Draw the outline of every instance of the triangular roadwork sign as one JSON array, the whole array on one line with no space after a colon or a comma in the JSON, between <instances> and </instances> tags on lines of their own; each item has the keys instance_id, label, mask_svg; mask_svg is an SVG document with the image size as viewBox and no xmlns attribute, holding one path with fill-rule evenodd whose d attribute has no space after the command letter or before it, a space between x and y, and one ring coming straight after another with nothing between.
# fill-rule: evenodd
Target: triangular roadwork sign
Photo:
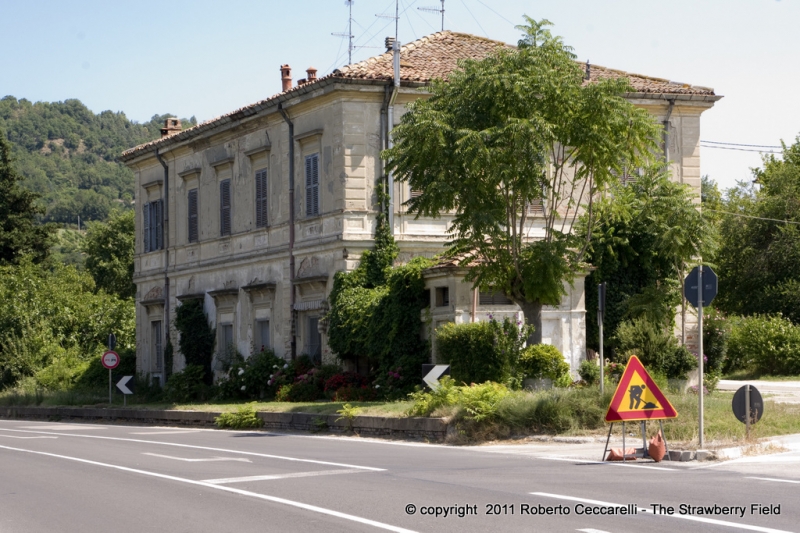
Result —
<instances>
[{"instance_id":1,"label":"triangular roadwork sign","mask_svg":"<svg viewBox=\"0 0 800 533\"><path fill-rule=\"evenodd\" d=\"M630 358L612 399L605 417L605 422L615 422L649 420L675 418L679 415L673 406L672 406L647 372L638 357L634 355Z\"/></svg>"}]
</instances>

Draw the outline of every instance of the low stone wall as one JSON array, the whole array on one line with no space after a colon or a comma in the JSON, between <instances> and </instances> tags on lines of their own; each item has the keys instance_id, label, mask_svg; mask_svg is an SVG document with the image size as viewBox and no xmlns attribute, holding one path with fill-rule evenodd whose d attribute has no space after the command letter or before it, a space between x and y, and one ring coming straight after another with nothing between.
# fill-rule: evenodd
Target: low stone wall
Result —
<instances>
[{"instance_id":1,"label":"low stone wall","mask_svg":"<svg viewBox=\"0 0 800 533\"><path fill-rule=\"evenodd\" d=\"M113 422L129 422L147 424L158 424L199 427L215 427L214 419L221 413L217 412L174 410L157 410L110 408L48 407L0 407L0 417L34 420L83 420ZM411 438L443 441L447 434L447 423L441 418L389 418L370 416L355 416L352 421L352 431L363 436ZM263 420L265 429L281 430L322 431L344 432L350 430L349 421L336 415L327 415L303 413L285 413L259 412L258 416Z\"/></svg>"}]
</instances>

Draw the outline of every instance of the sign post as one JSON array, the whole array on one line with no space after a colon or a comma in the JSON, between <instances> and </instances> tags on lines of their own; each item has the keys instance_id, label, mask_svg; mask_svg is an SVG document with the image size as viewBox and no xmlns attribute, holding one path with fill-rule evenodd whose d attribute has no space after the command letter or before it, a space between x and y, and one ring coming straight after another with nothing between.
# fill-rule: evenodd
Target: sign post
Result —
<instances>
[{"instance_id":1,"label":"sign post","mask_svg":"<svg viewBox=\"0 0 800 533\"><path fill-rule=\"evenodd\" d=\"M604 351L603 342L604 344L603 327L606 298L606 282L598 284L598 311L597 315L599 330L599 342L600 376L600 390L602 396L604 393Z\"/></svg>"},{"instance_id":2,"label":"sign post","mask_svg":"<svg viewBox=\"0 0 800 533\"><path fill-rule=\"evenodd\" d=\"M699 343L698 366L699 381L698 385L699 407L699 449L704 448L704 357L703 334L703 307L711 303L717 293L718 279L716 274L710 267L701 265L693 269L685 279L684 292L687 299L698 311L698 333Z\"/></svg>"},{"instance_id":3,"label":"sign post","mask_svg":"<svg viewBox=\"0 0 800 533\"><path fill-rule=\"evenodd\" d=\"M102 356L101 361L104 367L108 369L109 373L109 406L112 402L112 369L116 368L120 363L120 358L117 353L111 350L107 350Z\"/></svg>"}]
</instances>

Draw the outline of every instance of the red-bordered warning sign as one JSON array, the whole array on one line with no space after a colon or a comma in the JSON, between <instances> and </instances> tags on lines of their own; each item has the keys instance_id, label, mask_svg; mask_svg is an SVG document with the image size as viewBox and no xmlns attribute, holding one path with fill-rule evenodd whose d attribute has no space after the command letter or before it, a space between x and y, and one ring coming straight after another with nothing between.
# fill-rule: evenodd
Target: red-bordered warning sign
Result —
<instances>
[{"instance_id":1,"label":"red-bordered warning sign","mask_svg":"<svg viewBox=\"0 0 800 533\"><path fill-rule=\"evenodd\" d=\"M630 358L617 387L605 417L606 422L614 422L648 420L676 418L678 414L674 407L668 401L645 369L638 357L634 355Z\"/></svg>"}]
</instances>

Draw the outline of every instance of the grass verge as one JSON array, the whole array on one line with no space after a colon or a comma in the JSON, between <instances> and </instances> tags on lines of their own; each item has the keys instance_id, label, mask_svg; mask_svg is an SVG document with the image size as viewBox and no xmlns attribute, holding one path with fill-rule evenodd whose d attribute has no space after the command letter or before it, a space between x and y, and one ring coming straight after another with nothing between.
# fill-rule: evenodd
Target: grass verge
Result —
<instances>
[{"instance_id":1,"label":"grass verge","mask_svg":"<svg viewBox=\"0 0 800 533\"><path fill-rule=\"evenodd\" d=\"M740 370L722 376L722 379L729 380L734 380L738 381L747 380L775 381L779 382L794 381L800 381L800 375L793 375L777 376L766 374L761 374L754 370Z\"/></svg>"}]
</instances>

